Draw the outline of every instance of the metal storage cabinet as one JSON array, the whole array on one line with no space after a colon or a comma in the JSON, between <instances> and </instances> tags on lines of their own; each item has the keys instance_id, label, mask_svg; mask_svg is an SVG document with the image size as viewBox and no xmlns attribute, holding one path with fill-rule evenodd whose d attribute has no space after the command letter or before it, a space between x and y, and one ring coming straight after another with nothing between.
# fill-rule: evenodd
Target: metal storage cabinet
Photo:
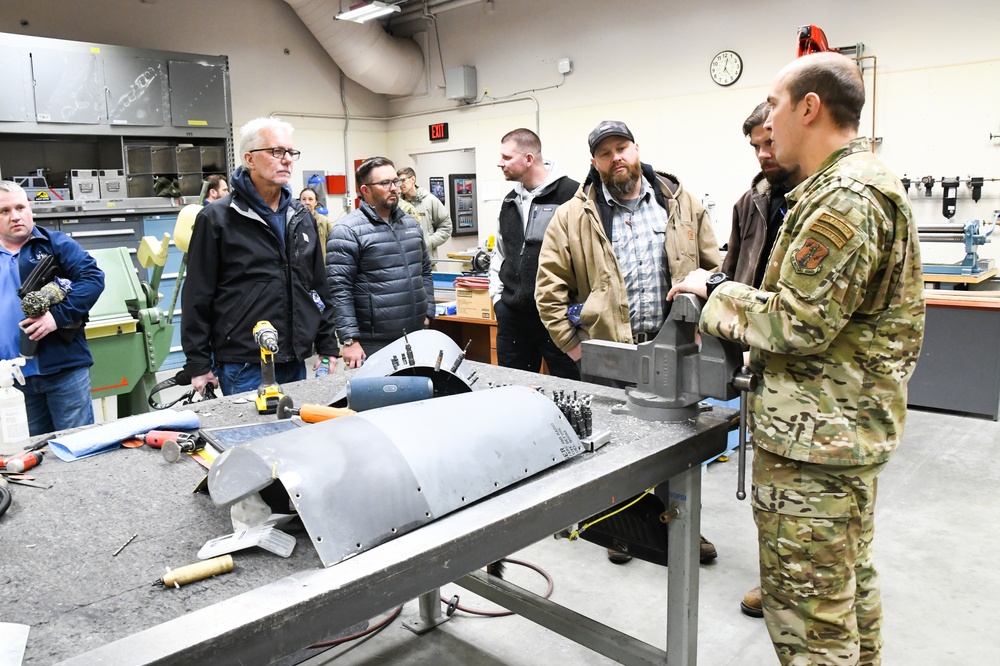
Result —
<instances>
[{"instance_id":1,"label":"metal storage cabinet","mask_svg":"<svg viewBox=\"0 0 1000 666\"><path fill-rule=\"evenodd\" d=\"M927 299L927 307L924 339L920 357L908 387L908 405L912 407L925 407L986 416L994 420L1000 419L1000 353L993 342L1000 337L1000 302L990 298L977 299L929 295Z\"/></svg>"},{"instance_id":2,"label":"metal storage cabinet","mask_svg":"<svg viewBox=\"0 0 1000 666\"><path fill-rule=\"evenodd\" d=\"M0 33L0 139L0 170L7 177L33 175L38 168L44 170L50 188L68 187L70 170L122 170L128 178L126 191L114 199L155 197L152 176L163 176L175 180L182 174L184 195L198 195L202 174L229 173L234 163L228 57L161 51Z\"/></svg>"}]
</instances>

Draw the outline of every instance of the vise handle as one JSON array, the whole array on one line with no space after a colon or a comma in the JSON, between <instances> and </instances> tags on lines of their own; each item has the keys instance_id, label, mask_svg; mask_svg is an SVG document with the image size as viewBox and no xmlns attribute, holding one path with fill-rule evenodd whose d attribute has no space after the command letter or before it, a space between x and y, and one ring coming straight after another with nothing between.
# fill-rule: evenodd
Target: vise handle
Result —
<instances>
[{"instance_id":1,"label":"vise handle","mask_svg":"<svg viewBox=\"0 0 1000 666\"><path fill-rule=\"evenodd\" d=\"M748 366L744 365L734 374L731 384L740 394L740 416L738 442L738 477L737 498L743 501L746 497L745 485L746 469L746 453L748 406L748 392L756 390L760 378L751 372Z\"/></svg>"}]
</instances>

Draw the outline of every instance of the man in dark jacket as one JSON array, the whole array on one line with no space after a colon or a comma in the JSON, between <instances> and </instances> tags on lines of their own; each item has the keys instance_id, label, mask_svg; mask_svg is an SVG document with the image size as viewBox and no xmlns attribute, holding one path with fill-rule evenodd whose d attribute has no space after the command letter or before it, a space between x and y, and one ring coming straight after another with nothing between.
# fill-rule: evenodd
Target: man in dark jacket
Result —
<instances>
[{"instance_id":1,"label":"man in dark jacket","mask_svg":"<svg viewBox=\"0 0 1000 666\"><path fill-rule=\"evenodd\" d=\"M341 342L346 367L359 368L365 358L403 336L404 332L412 332L426 327L434 315L434 295L430 258L419 223L411 216L404 213L398 207L401 182L391 161L384 157L373 157L363 162L356 171L356 183L363 200L359 208L346 216L333 226L327 244L326 273L332 297L337 334Z\"/></svg>"},{"instance_id":2,"label":"man in dark jacket","mask_svg":"<svg viewBox=\"0 0 1000 666\"><path fill-rule=\"evenodd\" d=\"M539 316L534 296L539 254L548 224L558 206L571 198L580 184L561 174L553 162L542 158L540 138L529 129L521 128L507 133L501 141L499 166L507 180L514 182L514 188L503 200L499 216L495 244L490 266L490 293L497 321L497 356L499 365L534 372L539 372L543 356L552 375L579 381L580 375L577 364L553 343Z\"/></svg>"},{"instance_id":3,"label":"man in dark jacket","mask_svg":"<svg viewBox=\"0 0 1000 666\"><path fill-rule=\"evenodd\" d=\"M90 255L74 240L64 233L35 226L28 198L22 187L12 182L0 181L0 350L0 359L12 359L18 357L21 330L38 344L34 357L27 360L22 372L27 382L18 388L24 393L30 435L37 435L94 423L89 370L93 362L86 340L83 323L104 289L104 274ZM25 318L17 292L44 257L54 258L54 277L64 297L39 316Z\"/></svg>"},{"instance_id":4,"label":"man in dark jacket","mask_svg":"<svg viewBox=\"0 0 1000 666\"><path fill-rule=\"evenodd\" d=\"M295 199L289 186L293 162L300 156L292 141L293 126L274 118L257 118L241 128L242 165L231 175L231 194L205 207L197 216L190 241L187 276L183 288L182 342L193 386L201 393L208 382L221 387L226 395L257 389L261 382L260 349L252 334L257 321L268 320L278 333L278 351L274 354L275 378L278 384L306 379L305 359L311 355L314 343L318 354L314 370L325 356L335 369L338 353L328 290L324 276L322 251L315 222L308 209Z\"/></svg>"}]
</instances>

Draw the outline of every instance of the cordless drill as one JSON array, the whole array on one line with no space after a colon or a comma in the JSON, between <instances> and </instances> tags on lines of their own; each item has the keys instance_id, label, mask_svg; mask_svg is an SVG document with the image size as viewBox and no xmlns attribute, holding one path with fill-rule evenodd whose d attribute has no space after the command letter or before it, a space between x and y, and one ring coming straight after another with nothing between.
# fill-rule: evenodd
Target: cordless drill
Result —
<instances>
[{"instance_id":1,"label":"cordless drill","mask_svg":"<svg viewBox=\"0 0 1000 666\"><path fill-rule=\"evenodd\" d=\"M274 363L274 354L279 350L277 330L267 321L263 319L254 326L253 333L255 342L260 348L262 382L257 391L256 406L259 414L275 414L278 404L283 395L280 388L276 383Z\"/></svg>"}]
</instances>

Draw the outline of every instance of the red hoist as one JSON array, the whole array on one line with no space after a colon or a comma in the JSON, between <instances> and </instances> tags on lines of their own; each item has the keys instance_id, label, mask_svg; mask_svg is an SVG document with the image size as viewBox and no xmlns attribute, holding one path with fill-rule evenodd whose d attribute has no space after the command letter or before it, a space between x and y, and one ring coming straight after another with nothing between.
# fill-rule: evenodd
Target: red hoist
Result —
<instances>
[{"instance_id":1,"label":"red hoist","mask_svg":"<svg viewBox=\"0 0 1000 666\"><path fill-rule=\"evenodd\" d=\"M805 25L798 28L798 50L797 57L801 57L812 53L825 52L842 52L839 48L830 47L825 34L820 28L814 25Z\"/></svg>"}]
</instances>

